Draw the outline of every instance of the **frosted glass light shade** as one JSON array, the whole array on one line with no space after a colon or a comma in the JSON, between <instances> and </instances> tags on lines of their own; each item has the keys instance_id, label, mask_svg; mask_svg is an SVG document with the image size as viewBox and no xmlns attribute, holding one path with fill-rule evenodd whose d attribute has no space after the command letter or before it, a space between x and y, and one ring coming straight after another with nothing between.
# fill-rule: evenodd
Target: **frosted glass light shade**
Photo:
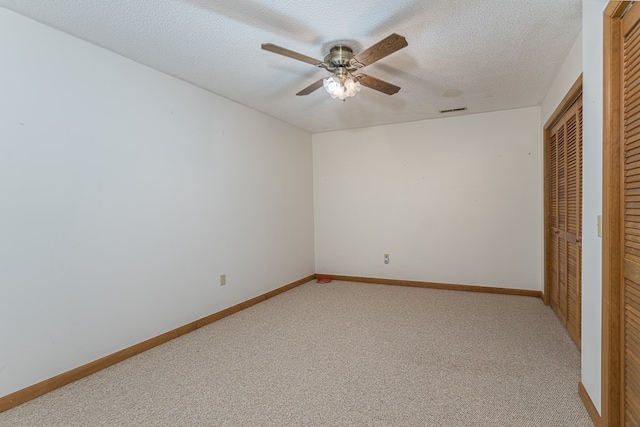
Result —
<instances>
[{"instance_id":1,"label":"frosted glass light shade","mask_svg":"<svg viewBox=\"0 0 640 427\"><path fill-rule=\"evenodd\" d=\"M325 90L329 93L332 98L336 99L345 100L346 98L355 96L361 90L361 84L350 75L343 78L334 75L324 79L323 83Z\"/></svg>"}]
</instances>

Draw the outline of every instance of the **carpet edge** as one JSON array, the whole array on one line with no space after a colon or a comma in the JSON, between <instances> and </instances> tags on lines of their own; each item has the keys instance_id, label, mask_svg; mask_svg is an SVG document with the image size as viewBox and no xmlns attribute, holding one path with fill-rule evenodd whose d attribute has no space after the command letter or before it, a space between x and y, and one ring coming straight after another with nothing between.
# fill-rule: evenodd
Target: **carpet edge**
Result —
<instances>
[{"instance_id":1,"label":"carpet edge","mask_svg":"<svg viewBox=\"0 0 640 427\"><path fill-rule=\"evenodd\" d=\"M199 328L245 309L310 281L317 277L316 273L308 276L228 308L189 323L116 352L70 370L4 396L0 397L0 413L85 377L143 352L193 331Z\"/></svg>"},{"instance_id":2,"label":"carpet edge","mask_svg":"<svg viewBox=\"0 0 640 427\"><path fill-rule=\"evenodd\" d=\"M376 284L414 287L471 292L512 295L521 296L536 297L542 299L543 295L541 291L483 286L430 282L414 281L395 279L371 278L366 277L323 274L317 273L316 276L328 276L334 280Z\"/></svg>"}]
</instances>

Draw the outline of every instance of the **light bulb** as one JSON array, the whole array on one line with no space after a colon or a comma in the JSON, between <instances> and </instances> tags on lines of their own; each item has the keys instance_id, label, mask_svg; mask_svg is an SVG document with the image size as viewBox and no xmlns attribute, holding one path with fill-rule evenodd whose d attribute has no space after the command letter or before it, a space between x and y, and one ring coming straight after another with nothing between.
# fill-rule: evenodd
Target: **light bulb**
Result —
<instances>
[{"instance_id":1,"label":"light bulb","mask_svg":"<svg viewBox=\"0 0 640 427\"><path fill-rule=\"evenodd\" d=\"M349 97L352 97L361 90L361 85L359 81L355 80L351 74L347 74L346 76L342 77L334 75L324 79L323 84L326 90L332 98L344 100Z\"/></svg>"}]
</instances>

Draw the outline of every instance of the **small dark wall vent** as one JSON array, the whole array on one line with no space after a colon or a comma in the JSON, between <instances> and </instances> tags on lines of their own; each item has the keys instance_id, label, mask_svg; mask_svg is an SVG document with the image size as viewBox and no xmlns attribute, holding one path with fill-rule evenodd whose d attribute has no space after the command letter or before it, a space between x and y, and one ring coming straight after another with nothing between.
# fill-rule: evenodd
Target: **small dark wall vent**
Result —
<instances>
[{"instance_id":1,"label":"small dark wall vent","mask_svg":"<svg viewBox=\"0 0 640 427\"><path fill-rule=\"evenodd\" d=\"M467 107L460 107L462 108L447 109L438 111L442 114L445 113L457 112L462 111L466 111L467 109Z\"/></svg>"}]
</instances>

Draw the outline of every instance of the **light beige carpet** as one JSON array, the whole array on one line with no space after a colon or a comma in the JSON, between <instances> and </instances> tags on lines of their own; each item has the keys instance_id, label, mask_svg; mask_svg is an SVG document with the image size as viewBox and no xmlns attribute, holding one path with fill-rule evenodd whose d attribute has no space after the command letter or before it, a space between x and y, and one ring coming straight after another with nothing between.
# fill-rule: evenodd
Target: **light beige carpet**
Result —
<instances>
[{"instance_id":1,"label":"light beige carpet","mask_svg":"<svg viewBox=\"0 0 640 427\"><path fill-rule=\"evenodd\" d=\"M447 426L593 426L576 390L580 377L580 353L551 309L535 298L341 282L322 284L311 282L1 414L0 426Z\"/></svg>"}]
</instances>

